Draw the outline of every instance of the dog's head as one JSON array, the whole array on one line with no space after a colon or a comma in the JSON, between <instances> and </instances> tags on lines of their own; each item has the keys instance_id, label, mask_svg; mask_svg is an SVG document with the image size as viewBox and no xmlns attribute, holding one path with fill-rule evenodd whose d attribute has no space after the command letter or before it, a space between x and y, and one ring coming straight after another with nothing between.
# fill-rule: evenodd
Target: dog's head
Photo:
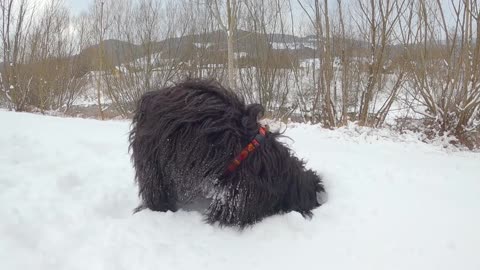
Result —
<instances>
[{"instance_id":1,"label":"dog's head","mask_svg":"<svg viewBox=\"0 0 480 270\"><path fill-rule=\"evenodd\" d=\"M311 210L323 204L326 200L326 194L320 177L317 173L310 169L305 168L305 163L294 155L287 146L280 142L279 138L284 136L277 132L268 132L264 143L258 151L259 153L253 155L250 167L256 167L257 174L263 179L272 179L270 183L271 190L275 190L276 195L280 195L276 208L285 212L296 211L307 217L312 216ZM264 115L264 110L262 106L258 104L251 104L246 107L246 113L242 120L242 125L251 132L255 133L258 128L258 120ZM284 191L276 193L278 189ZM281 187L276 186L281 184ZM257 166L260 164L264 166Z\"/></svg>"},{"instance_id":2,"label":"dog's head","mask_svg":"<svg viewBox=\"0 0 480 270\"><path fill-rule=\"evenodd\" d=\"M295 170L296 172L289 174L289 183L287 192L285 193L285 197L282 203L285 212L294 211L301 213L305 217L312 217L312 210L325 202L325 191L320 177L313 171L309 169L304 169L303 166L299 170Z\"/></svg>"}]
</instances>

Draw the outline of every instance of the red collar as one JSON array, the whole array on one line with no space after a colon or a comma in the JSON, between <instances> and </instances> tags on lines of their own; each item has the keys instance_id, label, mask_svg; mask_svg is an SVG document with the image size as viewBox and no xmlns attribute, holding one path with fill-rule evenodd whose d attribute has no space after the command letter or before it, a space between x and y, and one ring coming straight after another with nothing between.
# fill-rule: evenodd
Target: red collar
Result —
<instances>
[{"instance_id":1,"label":"red collar","mask_svg":"<svg viewBox=\"0 0 480 270\"><path fill-rule=\"evenodd\" d=\"M224 175L234 172L241 163L243 161L248 157L248 155L252 153L256 148L260 147L260 146L265 139L267 131L267 129L266 128L261 126L258 133L247 145L236 157L230 164L227 170Z\"/></svg>"}]
</instances>

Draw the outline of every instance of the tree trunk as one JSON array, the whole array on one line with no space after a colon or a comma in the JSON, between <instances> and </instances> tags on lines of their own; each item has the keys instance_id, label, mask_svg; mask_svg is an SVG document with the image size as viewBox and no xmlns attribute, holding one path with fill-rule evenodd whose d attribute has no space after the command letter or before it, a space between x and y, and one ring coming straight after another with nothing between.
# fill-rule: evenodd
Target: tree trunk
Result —
<instances>
[{"instance_id":1,"label":"tree trunk","mask_svg":"<svg viewBox=\"0 0 480 270\"><path fill-rule=\"evenodd\" d=\"M236 23L236 19L233 9L237 8L234 6L236 5L235 0L227 0L227 10L228 22L227 39L228 69L228 84L231 89L235 89L234 56L234 43Z\"/></svg>"}]
</instances>

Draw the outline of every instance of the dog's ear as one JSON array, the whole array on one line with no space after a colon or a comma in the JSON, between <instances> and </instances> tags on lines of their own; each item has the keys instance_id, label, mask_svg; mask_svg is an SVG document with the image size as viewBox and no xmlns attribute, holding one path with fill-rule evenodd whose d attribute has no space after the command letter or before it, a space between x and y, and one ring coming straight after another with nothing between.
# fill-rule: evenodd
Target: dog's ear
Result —
<instances>
[{"instance_id":1,"label":"dog's ear","mask_svg":"<svg viewBox=\"0 0 480 270\"><path fill-rule=\"evenodd\" d=\"M257 125L257 121L264 116L264 108L261 104L253 103L255 104L250 104L246 106L245 114L242 119L242 125L247 128L250 129L256 130L258 128Z\"/></svg>"},{"instance_id":2,"label":"dog's ear","mask_svg":"<svg viewBox=\"0 0 480 270\"><path fill-rule=\"evenodd\" d=\"M248 116L257 120L258 120L264 116L264 108L261 104L255 103L253 104L251 104L247 105L246 109Z\"/></svg>"}]
</instances>

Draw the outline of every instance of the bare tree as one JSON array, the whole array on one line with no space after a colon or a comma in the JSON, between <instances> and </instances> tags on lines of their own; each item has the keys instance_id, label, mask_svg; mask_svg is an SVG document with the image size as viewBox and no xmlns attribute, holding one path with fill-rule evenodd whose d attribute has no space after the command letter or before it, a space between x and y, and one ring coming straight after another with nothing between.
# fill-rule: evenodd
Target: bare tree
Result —
<instances>
[{"instance_id":1,"label":"bare tree","mask_svg":"<svg viewBox=\"0 0 480 270\"><path fill-rule=\"evenodd\" d=\"M237 26L239 15L240 7L240 3L235 0L226 0L225 5L224 5L218 0L207 0L206 3L211 13L215 19L221 29L227 33L227 44L228 66L228 81L229 87L233 89L236 83L235 74L235 62L234 58L235 44L235 39Z\"/></svg>"},{"instance_id":2,"label":"bare tree","mask_svg":"<svg viewBox=\"0 0 480 270\"><path fill-rule=\"evenodd\" d=\"M3 22L2 41L4 64L4 69L2 73L2 87L12 109L21 111L26 110L38 110L42 112L49 110L68 110L83 86L85 82L78 76L73 57L76 49L74 43L76 42L69 31L70 17L61 0L51 0L44 5L34 8L23 1L19 2L3 1L2 6ZM34 9L36 17L32 17Z\"/></svg>"},{"instance_id":3,"label":"bare tree","mask_svg":"<svg viewBox=\"0 0 480 270\"><path fill-rule=\"evenodd\" d=\"M2 92L7 100L7 104L11 109L20 110L25 110L26 100L29 90L29 85L20 85L18 80L19 68L25 60L25 50L26 42L32 21L32 10L33 6L29 5L28 1L22 0L19 2L12 0L0 0L0 7L2 27L0 34L3 55L3 69L1 79Z\"/></svg>"},{"instance_id":4,"label":"bare tree","mask_svg":"<svg viewBox=\"0 0 480 270\"><path fill-rule=\"evenodd\" d=\"M340 77L336 76L344 71L339 70L335 70L336 61L336 57L335 53L336 49L333 45L335 34L330 13L329 2L325 0L322 2L318 0L310 1L303 1L297 0L303 10L307 16L314 30L315 44L315 52L313 64L313 84L316 89L311 110L314 121L321 121L325 127L331 128L337 126L339 110L337 106L341 102L337 99L339 95L337 88L338 80L347 79L347 77ZM341 12L341 3L339 3L339 13L341 25L344 25L343 16ZM343 39L336 39L336 45L345 44L345 34ZM347 60L344 56L342 64L347 65ZM343 95L342 98L348 98L348 95ZM343 107L346 116L347 108ZM317 68L317 59L318 61L318 73L316 72ZM346 87L346 82L341 85Z\"/></svg>"},{"instance_id":5,"label":"bare tree","mask_svg":"<svg viewBox=\"0 0 480 270\"><path fill-rule=\"evenodd\" d=\"M182 42L175 42L181 40L190 22L179 15L181 5L178 1L162 2L151 0L142 0L137 2L125 1L121 3L113 3L118 6L111 14L111 26L108 32L110 37L119 40L119 49L109 57L118 58L119 63L109 65L104 71L103 82L107 95L112 101L115 110L124 116L130 116L134 109L137 101L144 93L158 87L163 87L172 83L178 78L181 68L183 59L181 50Z\"/></svg>"},{"instance_id":6,"label":"bare tree","mask_svg":"<svg viewBox=\"0 0 480 270\"><path fill-rule=\"evenodd\" d=\"M104 64L105 60L104 59L105 55L104 50L105 50L104 45L104 38L107 26L104 20L104 7L105 1L101 0L96 3L96 13L95 18L97 19L96 23L97 27L96 31L99 43L99 56L98 54L99 60L99 70L97 78L96 76L97 84L97 102L100 116L103 121L105 117L104 112L102 105L101 97L102 95L102 76L101 76L104 71L105 66Z\"/></svg>"},{"instance_id":7,"label":"bare tree","mask_svg":"<svg viewBox=\"0 0 480 270\"><path fill-rule=\"evenodd\" d=\"M371 118L370 114L372 107L372 102L376 94L377 85L383 80L386 65L389 60L388 48L392 43L392 38L395 30L397 30L401 16L404 13L407 2L406 0L398 1L390 1L392 0L383 1L371 0L367 3L364 1L359 0L358 4L361 14L357 24L360 30L367 39L370 47L369 58L366 83L361 96L360 110L358 119L360 125L381 125L385 119L387 113L401 85L404 75L403 71L396 76L393 88L389 90L387 101L379 113L379 118L376 123L372 123L376 116Z\"/></svg>"},{"instance_id":8,"label":"bare tree","mask_svg":"<svg viewBox=\"0 0 480 270\"><path fill-rule=\"evenodd\" d=\"M416 18L410 22L408 29L415 35L414 43L421 46L409 46L408 54L412 70L411 87L415 90L412 94L420 104L421 108L414 108L416 112L423 115L426 120L427 128L435 134L443 135L448 134L456 136L461 142L471 147L475 147L474 142L470 135L478 131L479 124L478 120L480 107L480 38L479 31L480 19L479 2L474 0L453 0L449 2L454 12L454 25L449 25L446 18L446 8L441 1L430 2L418 1L415 7Z\"/></svg>"}]
</instances>

